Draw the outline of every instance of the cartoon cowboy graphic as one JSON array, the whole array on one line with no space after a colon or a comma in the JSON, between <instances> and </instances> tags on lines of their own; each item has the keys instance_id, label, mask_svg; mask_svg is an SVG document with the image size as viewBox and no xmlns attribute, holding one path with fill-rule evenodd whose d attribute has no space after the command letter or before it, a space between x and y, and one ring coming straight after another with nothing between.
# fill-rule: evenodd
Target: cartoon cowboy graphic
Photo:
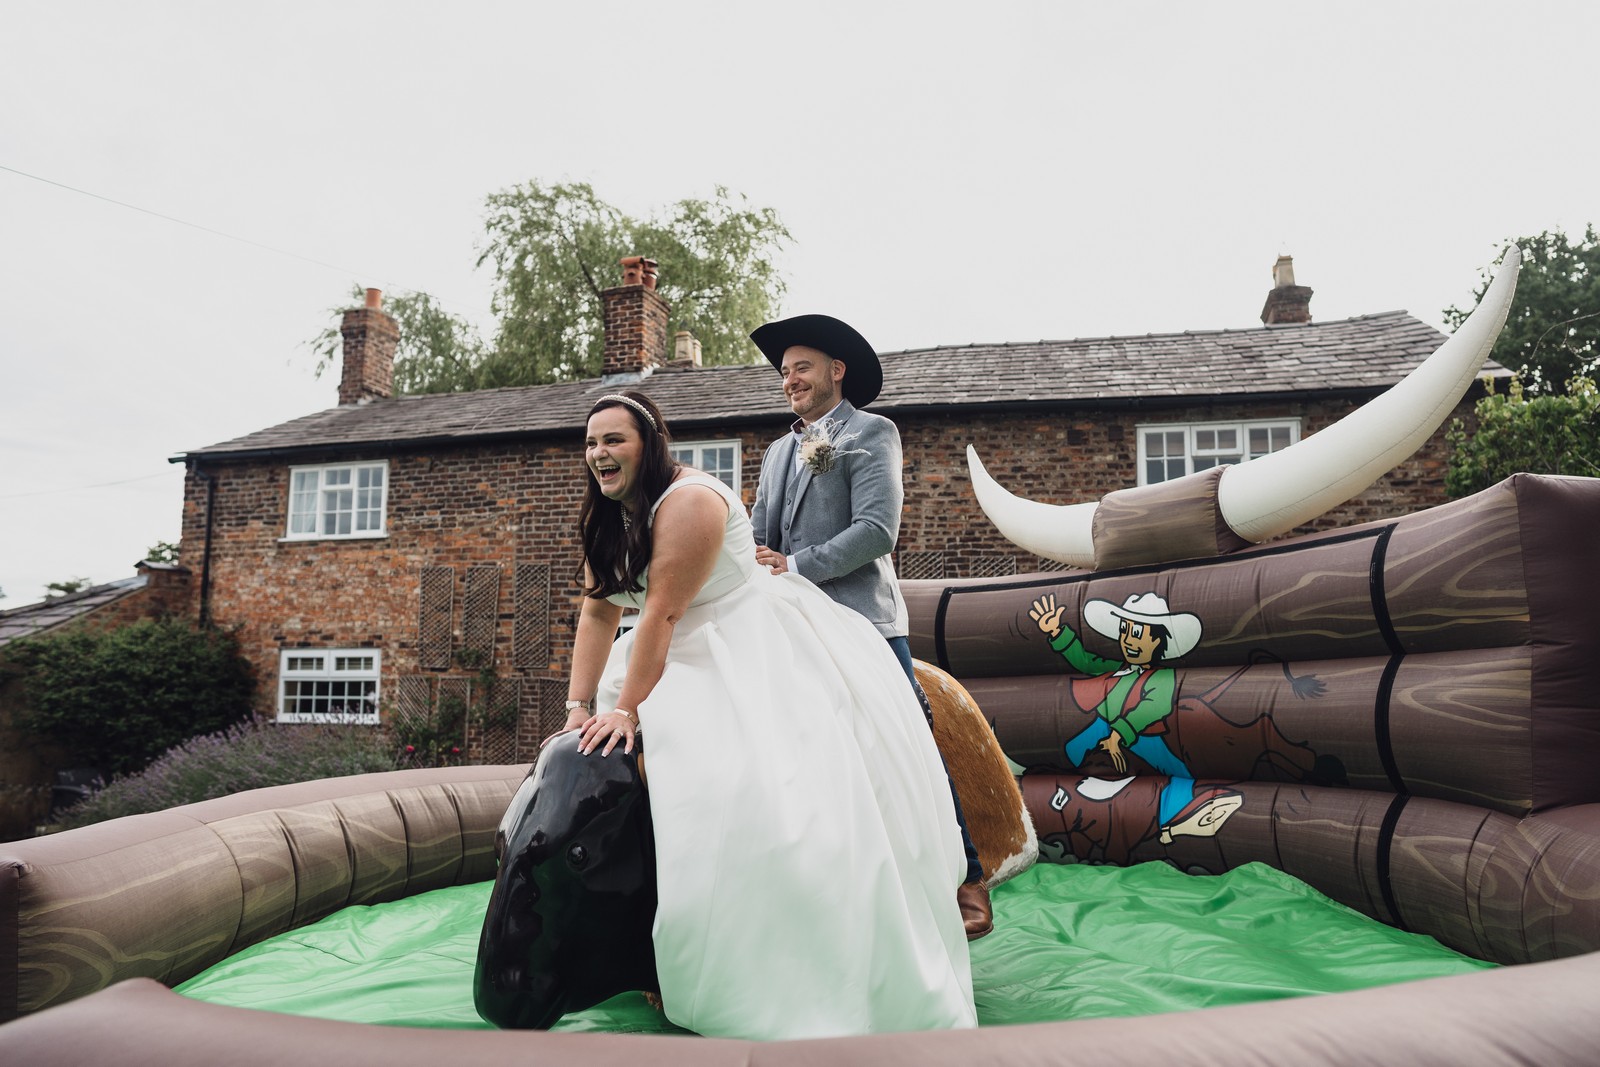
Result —
<instances>
[{"instance_id":1,"label":"cartoon cowboy graphic","mask_svg":"<svg viewBox=\"0 0 1600 1067\"><path fill-rule=\"evenodd\" d=\"M1033 601L1029 614L1055 651L1083 676L1070 680L1073 703L1094 718L1063 746L1071 765L1082 768L1085 758L1097 749L1105 753L1118 776L1127 774L1129 752L1168 780L1161 789L1157 824L1163 845L1176 836L1211 836L1243 801L1233 790L1209 787L1197 791L1192 772L1167 743L1165 721L1176 707L1176 671L1156 665L1181 657L1194 648L1202 636L1202 623L1195 614L1172 612L1164 598L1152 591L1129 596L1121 605L1100 598L1085 603L1082 618L1090 629L1117 642L1125 661L1107 660L1085 649L1077 633L1063 623L1064 610L1052 593ZM1128 775L1117 781L1104 781L1096 788L1115 792L1133 780Z\"/></svg>"}]
</instances>

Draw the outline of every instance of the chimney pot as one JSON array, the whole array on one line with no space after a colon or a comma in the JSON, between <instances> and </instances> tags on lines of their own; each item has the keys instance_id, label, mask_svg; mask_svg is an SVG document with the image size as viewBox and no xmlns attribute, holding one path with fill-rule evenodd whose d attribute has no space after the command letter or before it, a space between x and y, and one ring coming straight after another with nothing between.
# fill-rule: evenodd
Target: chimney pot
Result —
<instances>
[{"instance_id":1,"label":"chimney pot","mask_svg":"<svg viewBox=\"0 0 1600 1067\"><path fill-rule=\"evenodd\" d=\"M1274 286L1279 288L1286 287L1291 287L1295 286L1292 257L1287 255L1279 255L1273 269Z\"/></svg>"},{"instance_id":2,"label":"chimney pot","mask_svg":"<svg viewBox=\"0 0 1600 1067\"><path fill-rule=\"evenodd\" d=\"M1264 325L1309 323L1313 320L1308 306L1314 291L1308 287L1295 285L1292 257L1280 254L1273 268L1274 288L1269 291L1260 316Z\"/></svg>"},{"instance_id":3,"label":"chimney pot","mask_svg":"<svg viewBox=\"0 0 1600 1067\"><path fill-rule=\"evenodd\" d=\"M365 307L374 310L381 310L381 298L382 290L375 288L367 288L365 291Z\"/></svg>"},{"instance_id":4,"label":"chimney pot","mask_svg":"<svg viewBox=\"0 0 1600 1067\"><path fill-rule=\"evenodd\" d=\"M690 331L682 330L676 332L674 336L674 363L678 364L698 367L702 365L702 344Z\"/></svg>"},{"instance_id":5,"label":"chimney pot","mask_svg":"<svg viewBox=\"0 0 1600 1067\"><path fill-rule=\"evenodd\" d=\"M619 262L623 269L622 286L643 286L647 289L655 290L657 280L657 262L639 255L620 258Z\"/></svg>"}]
</instances>

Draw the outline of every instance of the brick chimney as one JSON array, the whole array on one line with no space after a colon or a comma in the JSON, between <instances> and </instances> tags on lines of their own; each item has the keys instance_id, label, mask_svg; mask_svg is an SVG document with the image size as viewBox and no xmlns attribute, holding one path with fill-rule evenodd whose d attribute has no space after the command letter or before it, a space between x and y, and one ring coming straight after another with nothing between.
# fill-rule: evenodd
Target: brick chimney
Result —
<instances>
[{"instance_id":1,"label":"brick chimney","mask_svg":"<svg viewBox=\"0 0 1600 1067\"><path fill-rule=\"evenodd\" d=\"M656 367L665 366L670 357L669 306L656 290L656 262L640 256L628 256L619 261L623 271L622 285L601 292L604 311L604 347L602 377L636 381L648 376Z\"/></svg>"},{"instance_id":2,"label":"brick chimney","mask_svg":"<svg viewBox=\"0 0 1600 1067\"><path fill-rule=\"evenodd\" d=\"M1274 288L1269 291L1260 317L1264 325L1300 323L1308 323L1312 321L1309 305L1313 289L1295 284L1292 257L1280 254L1273 268Z\"/></svg>"},{"instance_id":3,"label":"brick chimney","mask_svg":"<svg viewBox=\"0 0 1600 1067\"><path fill-rule=\"evenodd\" d=\"M343 366L338 401L341 406L388 398L393 395L393 364L399 333L396 319L381 310L381 290L369 288L365 290L365 307L344 311L341 326L343 341Z\"/></svg>"}]
</instances>

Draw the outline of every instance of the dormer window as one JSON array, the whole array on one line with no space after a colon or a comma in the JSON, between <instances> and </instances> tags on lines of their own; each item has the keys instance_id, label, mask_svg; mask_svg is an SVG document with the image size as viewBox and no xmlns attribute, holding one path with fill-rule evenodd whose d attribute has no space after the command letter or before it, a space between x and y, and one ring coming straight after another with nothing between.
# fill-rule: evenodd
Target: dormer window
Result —
<instances>
[{"instance_id":1,"label":"dormer window","mask_svg":"<svg viewBox=\"0 0 1600 1067\"><path fill-rule=\"evenodd\" d=\"M288 518L285 540L386 537L387 460L363 463L291 467Z\"/></svg>"}]
</instances>

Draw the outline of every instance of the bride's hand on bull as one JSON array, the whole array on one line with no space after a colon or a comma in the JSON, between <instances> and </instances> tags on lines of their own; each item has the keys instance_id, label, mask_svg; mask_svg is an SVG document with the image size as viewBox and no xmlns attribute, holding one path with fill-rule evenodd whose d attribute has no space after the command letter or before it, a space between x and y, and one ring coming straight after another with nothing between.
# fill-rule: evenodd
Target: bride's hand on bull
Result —
<instances>
[{"instance_id":1,"label":"bride's hand on bull","mask_svg":"<svg viewBox=\"0 0 1600 1067\"><path fill-rule=\"evenodd\" d=\"M589 718L583 725L580 741L580 752L586 755L602 744L601 756L606 756L620 744L625 754L631 754L639 725L630 712L622 708Z\"/></svg>"},{"instance_id":2,"label":"bride's hand on bull","mask_svg":"<svg viewBox=\"0 0 1600 1067\"><path fill-rule=\"evenodd\" d=\"M1057 606L1055 594L1047 594L1032 602L1029 614L1041 632L1052 639L1058 636L1062 629L1061 619L1065 610L1065 606Z\"/></svg>"},{"instance_id":3,"label":"bride's hand on bull","mask_svg":"<svg viewBox=\"0 0 1600 1067\"><path fill-rule=\"evenodd\" d=\"M541 750L557 738L564 734L583 727L592 717L589 706L590 702L572 701L568 700L568 716L563 727L549 735L541 741L539 746Z\"/></svg>"}]
</instances>

